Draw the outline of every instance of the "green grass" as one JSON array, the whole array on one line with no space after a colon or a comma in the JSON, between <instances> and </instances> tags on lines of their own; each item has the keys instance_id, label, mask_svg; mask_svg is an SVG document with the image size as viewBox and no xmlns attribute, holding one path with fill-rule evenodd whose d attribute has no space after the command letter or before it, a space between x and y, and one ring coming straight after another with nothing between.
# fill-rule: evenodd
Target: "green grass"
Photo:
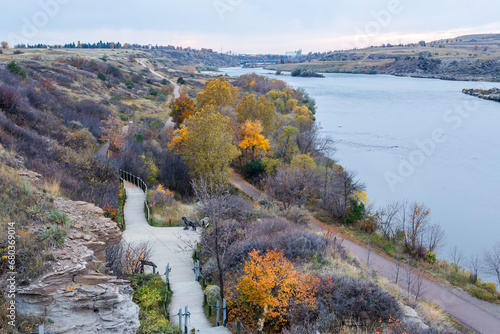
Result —
<instances>
[{"instance_id":1,"label":"green grass","mask_svg":"<svg viewBox=\"0 0 500 334\"><path fill-rule=\"evenodd\" d=\"M52 209L49 214L48 217L51 221L64 226L69 227L72 221L72 219L65 213L61 211L56 209Z\"/></svg>"},{"instance_id":2,"label":"green grass","mask_svg":"<svg viewBox=\"0 0 500 334\"><path fill-rule=\"evenodd\" d=\"M39 237L42 241L47 241L50 246L55 247L60 247L64 245L64 243L66 236L66 231L62 229L59 225L53 223L50 227L40 232Z\"/></svg>"},{"instance_id":3,"label":"green grass","mask_svg":"<svg viewBox=\"0 0 500 334\"><path fill-rule=\"evenodd\" d=\"M169 321L165 313L165 309L168 309L168 304L164 307L164 301L166 290L166 285L159 274L154 274L138 274L133 277L131 281L134 291L133 300L140 308L139 319L141 324L138 330L138 333L147 334L160 333L180 334L181 330Z\"/></svg>"}]
</instances>

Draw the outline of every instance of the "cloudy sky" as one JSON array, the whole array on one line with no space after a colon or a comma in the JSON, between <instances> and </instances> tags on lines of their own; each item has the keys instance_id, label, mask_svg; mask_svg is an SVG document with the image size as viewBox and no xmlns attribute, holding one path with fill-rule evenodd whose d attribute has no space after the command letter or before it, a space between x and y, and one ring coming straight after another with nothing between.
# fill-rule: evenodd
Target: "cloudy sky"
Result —
<instances>
[{"instance_id":1,"label":"cloudy sky","mask_svg":"<svg viewBox=\"0 0 500 334\"><path fill-rule=\"evenodd\" d=\"M305 52L325 51L381 44L389 42L394 44L446 38L475 33L500 33L500 19L497 1L491 0L357 0L353 1L323 0L266 0L140 0L21 0L3 0L0 24L0 39L11 43L37 43L60 44L80 41L84 42L117 41L130 43L189 46L197 48L204 47L240 53L280 53L301 49Z\"/></svg>"}]
</instances>

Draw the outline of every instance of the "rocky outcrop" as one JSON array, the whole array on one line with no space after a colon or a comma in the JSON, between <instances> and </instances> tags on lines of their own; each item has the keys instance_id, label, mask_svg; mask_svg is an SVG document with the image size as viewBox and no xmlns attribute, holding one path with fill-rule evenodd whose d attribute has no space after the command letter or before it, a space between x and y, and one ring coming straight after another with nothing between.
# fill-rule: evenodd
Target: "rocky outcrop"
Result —
<instances>
[{"instance_id":1,"label":"rocky outcrop","mask_svg":"<svg viewBox=\"0 0 500 334\"><path fill-rule=\"evenodd\" d=\"M116 280L104 275L92 275L100 276L103 283L95 284L91 281L80 280L83 283L75 283L78 277L85 278L86 268L84 264L78 264L59 272L50 274L40 282L33 284L26 288L19 289L17 295L18 309L21 313L45 317L50 323L47 327L47 333L55 333L59 334L68 333L135 333L140 325L138 319L139 307L132 302L132 289L127 281Z\"/></svg>"},{"instance_id":2,"label":"rocky outcrop","mask_svg":"<svg viewBox=\"0 0 500 334\"><path fill-rule=\"evenodd\" d=\"M469 95L475 96L479 98L500 102L500 89L496 88L493 88L489 90L475 89L463 89L462 92Z\"/></svg>"},{"instance_id":3,"label":"rocky outcrop","mask_svg":"<svg viewBox=\"0 0 500 334\"><path fill-rule=\"evenodd\" d=\"M404 306L403 308L403 312L402 321L407 324L417 326L420 330L425 330L429 329L429 325L428 327L422 320L414 309L408 306Z\"/></svg>"},{"instance_id":4,"label":"rocky outcrop","mask_svg":"<svg viewBox=\"0 0 500 334\"><path fill-rule=\"evenodd\" d=\"M66 229L67 236L63 247L50 250L56 260L51 263L51 270L30 282L29 285L18 286L16 297L18 311L22 314L28 314L43 317L50 323L46 325L46 332L59 334L68 333L136 333L140 324L138 318L139 308L132 300L133 291L128 281L120 280L108 273L105 264L105 248L121 242L121 233L116 223L103 216L103 210L89 203L72 201L57 197L53 199L55 208L67 214L71 219L70 227ZM40 178L39 174L27 171L17 173L33 182Z\"/></svg>"}]
</instances>

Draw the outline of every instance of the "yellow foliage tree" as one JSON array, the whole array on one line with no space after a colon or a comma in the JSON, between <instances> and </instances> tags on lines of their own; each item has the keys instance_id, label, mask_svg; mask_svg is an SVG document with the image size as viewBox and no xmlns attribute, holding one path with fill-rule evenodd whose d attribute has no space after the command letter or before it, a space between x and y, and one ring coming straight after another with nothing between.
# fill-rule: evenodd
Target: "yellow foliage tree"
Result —
<instances>
[{"instance_id":1,"label":"yellow foliage tree","mask_svg":"<svg viewBox=\"0 0 500 334\"><path fill-rule=\"evenodd\" d=\"M263 127L263 134L267 136L274 132L278 125L277 120L277 115L275 105L271 102L264 96L260 96L257 102L258 111L257 114L257 119L260 120Z\"/></svg>"},{"instance_id":2,"label":"yellow foliage tree","mask_svg":"<svg viewBox=\"0 0 500 334\"><path fill-rule=\"evenodd\" d=\"M286 111L289 112L293 111L295 107L297 107L299 101L296 99L289 99L286 103Z\"/></svg>"},{"instance_id":3,"label":"yellow foliage tree","mask_svg":"<svg viewBox=\"0 0 500 334\"><path fill-rule=\"evenodd\" d=\"M251 94L242 99L240 103L236 106L235 110L237 114L237 118L238 122L243 123L248 120L253 120L257 119L257 109L258 111L257 101L254 96L255 95Z\"/></svg>"},{"instance_id":4,"label":"yellow foliage tree","mask_svg":"<svg viewBox=\"0 0 500 334\"><path fill-rule=\"evenodd\" d=\"M287 326L286 312L291 302L294 301L299 304L308 304L312 306L315 304L314 291L314 285L319 278L309 275L304 275L294 268L293 264L285 257L282 251L270 250L263 256L256 249L249 254L249 258L244 265L244 271L235 288L229 290L228 301L230 321L238 319L243 320L251 327L261 331L278 333Z\"/></svg>"},{"instance_id":5,"label":"yellow foliage tree","mask_svg":"<svg viewBox=\"0 0 500 334\"><path fill-rule=\"evenodd\" d=\"M229 163L235 159L239 154L237 147L232 144L233 138L233 131L230 125L228 117L224 117L220 113L216 112L213 106L207 106L193 116L189 118L185 121L186 125L175 131L175 136L170 146L171 149L175 148L182 157L189 169L190 174L193 179L198 180L202 179L217 182L225 182L230 178Z\"/></svg>"},{"instance_id":6,"label":"yellow foliage tree","mask_svg":"<svg viewBox=\"0 0 500 334\"><path fill-rule=\"evenodd\" d=\"M210 80L205 83L204 90L197 95L197 106L198 110L202 109L209 105L213 105L217 109L224 107L233 106L235 105L239 97L239 92L238 88L234 86L225 80L225 78L221 76L219 78Z\"/></svg>"},{"instance_id":7,"label":"yellow foliage tree","mask_svg":"<svg viewBox=\"0 0 500 334\"><path fill-rule=\"evenodd\" d=\"M361 190L354 190L353 193L354 199L362 203L366 206L370 203L370 202L367 197L367 193L365 191Z\"/></svg>"},{"instance_id":8,"label":"yellow foliage tree","mask_svg":"<svg viewBox=\"0 0 500 334\"><path fill-rule=\"evenodd\" d=\"M187 94L181 94L180 97L170 102L169 106L171 110L170 115L175 123L179 126L185 119L193 115L196 111L194 105L194 101L187 96Z\"/></svg>"},{"instance_id":9,"label":"yellow foliage tree","mask_svg":"<svg viewBox=\"0 0 500 334\"><path fill-rule=\"evenodd\" d=\"M269 140L265 138L262 134L262 127L259 121L251 122L253 121L246 121L243 127L242 132L242 139L238 146L244 151L250 151L253 158L261 153L261 152L265 153L270 147Z\"/></svg>"},{"instance_id":10,"label":"yellow foliage tree","mask_svg":"<svg viewBox=\"0 0 500 334\"><path fill-rule=\"evenodd\" d=\"M262 96L257 100L253 94L243 98L244 99L236 106L235 110L237 114L237 119L239 123L243 123L247 121L259 121L263 127L263 133L267 136L275 130L277 123L276 119L277 119L276 109L273 103L269 101L266 97Z\"/></svg>"},{"instance_id":11,"label":"yellow foliage tree","mask_svg":"<svg viewBox=\"0 0 500 334\"><path fill-rule=\"evenodd\" d=\"M9 47L8 43L9 42L3 41L0 43L3 49L8 49Z\"/></svg>"},{"instance_id":12,"label":"yellow foliage tree","mask_svg":"<svg viewBox=\"0 0 500 334\"><path fill-rule=\"evenodd\" d=\"M297 116L304 116L309 118L314 119L314 117L311 111L305 106L295 106L293 109L293 113Z\"/></svg>"},{"instance_id":13,"label":"yellow foliage tree","mask_svg":"<svg viewBox=\"0 0 500 334\"><path fill-rule=\"evenodd\" d=\"M307 154L297 154L292 157L290 164L293 165L291 166L302 168L302 169L313 170L316 168L316 163L314 159L309 155Z\"/></svg>"}]
</instances>

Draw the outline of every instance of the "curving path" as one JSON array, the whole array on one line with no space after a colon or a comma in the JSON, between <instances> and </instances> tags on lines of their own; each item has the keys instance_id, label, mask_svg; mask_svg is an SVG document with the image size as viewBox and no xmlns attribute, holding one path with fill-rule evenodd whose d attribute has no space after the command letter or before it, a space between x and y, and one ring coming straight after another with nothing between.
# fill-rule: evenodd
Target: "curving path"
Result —
<instances>
[{"instance_id":1,"label":"curving path","mask_svg":"<svg viewBox=\"0 0 500 334\"><path fill-rule=\"evenodd\" d=\"M199 240L199 234L193 230L186 231L181 227L173 227L165 228L153 227L148 224L144 215L144 203L145 195L141 189L125 181L124 183L127 196L124 211L126 226L123 236L126 242L131 243L150 242L152 249L151 261L157 265L159 273L164 275L168 262L172 268L169 277L173 295L169 306L170 318L171 323L178 325L178 312L181 307L184 313L184 306L188 305L191 314L188 324L188 333L195 327L196 333L205 334L230 334L229 330L224 327L212 327L204 314L202 306L203 302L203 294L200 284L195 281L193 269L192 248Z\"/></svg>"},{"instance_id":2,"label":"curving path","mask_svg":"<svg viewBox=\"0 0 500 334\"><path fill-rule=\"evenodd\" d=\"M463 290L437 283L427 279L423 279L422 282L421 294L423 298L439 306L447 313L464 325L478 333L491 334L500 334L500 305L490 303L476 299ZM370 268L374 269L380 274L394 281L396 276L396 264L390 260L373 252L369 252L367 248L359 245L347 239L340 237L342 244L347 251L351 253L364 263L368 263ZM234 186L246 193L257 201L262 196L262 192L244 180L239 174L232 172L232 182ZM311 229L320 232L330 231L335 233L329 226L313 218ZM408 279L404 277L406 270L401 268L399 275L398 283L403 289L407 288ZM409 280L415 280L417 275L413 274Z\"/></svg>"},{"instance_id":3,"label":"curving path","mask_svg":"<svg viewBox=\"0 0 500 334\"><path fill-rule=\"evenodd\" d=\"M148 69L153 74L163 79L165 79L169 81L174 87L174 92L173 90L174 97L175 99L180 97L180 86L176 83L167 78L150 68L145 64L143 63L147 60L146 59L142 59L139 63L144 67ZM175 124L172 120L172 119L173 118L169 117L165 124L164 129L173 128Z\"/></svg>"}]
</instances>

